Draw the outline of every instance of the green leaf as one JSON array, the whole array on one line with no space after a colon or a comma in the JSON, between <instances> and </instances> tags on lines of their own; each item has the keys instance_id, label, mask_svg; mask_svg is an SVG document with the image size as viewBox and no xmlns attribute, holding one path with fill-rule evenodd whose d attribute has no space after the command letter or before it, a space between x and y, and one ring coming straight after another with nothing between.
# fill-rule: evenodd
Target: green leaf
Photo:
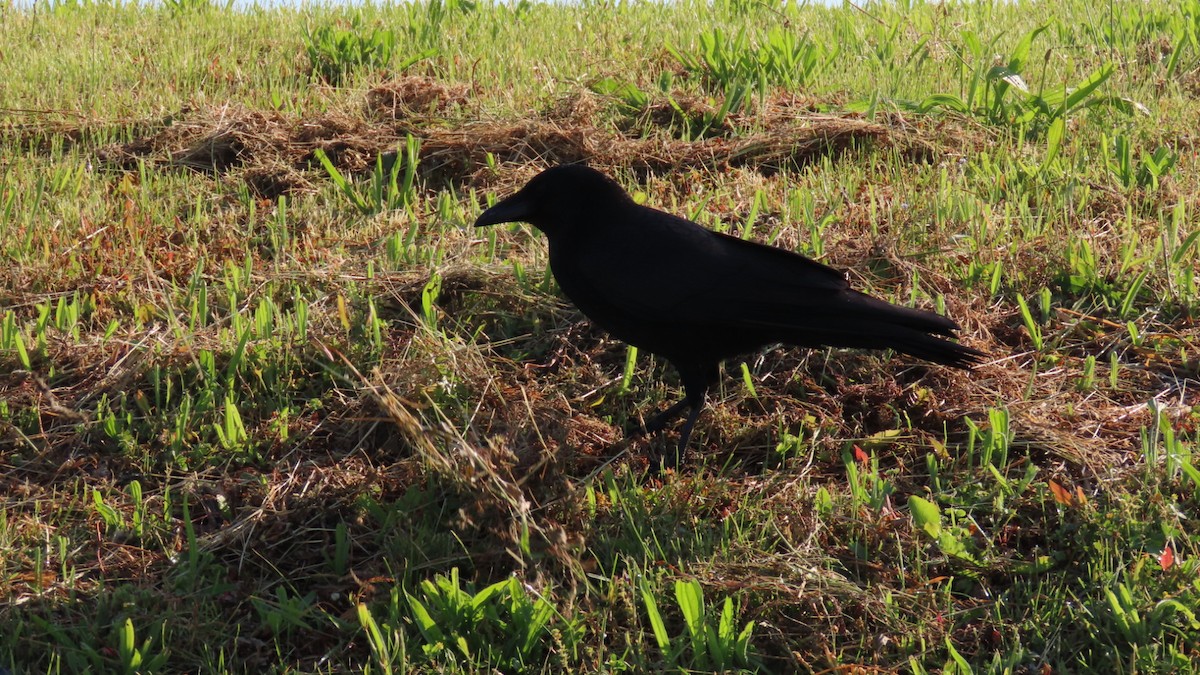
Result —
<instances>
[{"instance_id":1,"label":"green leaf","mask_svg":"<svg viewBox=\"0 0 1200 675\"><path fill-rule=\"evenodd\" d=\"M917 108L919 112L923 113L939 107L965 114L969 113L969 108L965 102L960 98L951 94L932 94L921 101Z\"/></svg>"},{"instance_id":2,"label":"green leaf","mask_svg":"<svg viewBox=\"0 0 1200 675\"><path fill-rule=\"evenodd\" d=\"M318 148L314 151L314 155L321 164L330 178L356 209L362 213L371 213L372 207L368 202L348 180L338 170L322 149Z\"/></svg>"},{"instance_id":3,"label":"green leaf","mask_svg":"<svg viewBox=\"0 0 1200 675\"><path fill-rule=\"evenodd\" d=\"M1034 346L1035 350L1041 351L1043 344L1042 334L1039 327L1034 319L1026 301L1022 295L1018 293L1016 297L1017 302L1023 322L1029 334Z\"/></svg>"},{"instance_id":4,"label":"green leaf","mask_svg":"<svg viewBox=\"0 0 1200 675\"><path fill-rule=\"evenodd\" d=\"M719 638L723 641L730 641L735 639L734 632L734 616L732 598L726 597L719 620L718 633Z\"/></svg>"},{"instance_id":5,"label":"green leaf","mask_svg":"<svg viewBox=\"0 0 1200 675\"><path fill-rule=\"evenodd\" d=\"M1138 275L1134 280L1124 295L1119 312L1120 318L1126 318L1133 313L1133 305L1140 293L1142 287L1151 270L1152 269L1148 268Z\"/></svg>"},{"instance_id":6,"label":"green leaf","mask_svg":"<svg viewBox=\"0 0 1200 675\"><path fill-rule=\"evenodd\" d=\"M416 623L419 630L425 638L428 643L435 644L444 643L445 639L443 633L437 625L427 608L413 595L406 593L406 597Z\"/></svg>"},{"instance_id":7,"label":"green leaf","mask_svg":"<svg viewBox=\"0 0 1200 675\"><path fill-rule=\"evenodd\" d=\"M1110 61L1079 84L1077 88L1066 97L1064 104L1065 111L1069 112L1088 97L1112 75L1115 71L1115 67Z\"/></svg>"},{"instance_id":8,"label":"green leaf","mask_svg":"<svg viewBox=\"0 0 1200 675\"><path fill-rule=\"evenodd\" d=\"M751 398L758 398L757 392L754 384L753 379L747 364L743 361L740 366L743 382Z\"/></svg>"},{"instance_id":9,"label":"green leaf","mask_svg":"<svg viewBox=\"0 0 1200 675\"><path fill-rule=\"evenodd\" d=\"M670 639L665 627L662 617L652 593L646 585L643 585L641 591L649 620L654 634L657 646L664 655L669 654L670 643Z\"/></svg>"},{"instance_id":10,"label":"green leaf","mask_svg":"<svg viewBox=\"0 0 1200 675\"><path fill-rule=\"evenodd\" d=\"M232 382L238 370L241 366L246 347L251 336L252 329L248 324L241 333L239 337L238 343L228 363L225 374L229 381Z\"/></svg>"},{"instance_id":11,"label":"green leaf","mask_svg":"<svg viewBox=\"0 0 1200 675\"><path fill-rule=\"evenodd\" d=\"M694 631L703 622L704 612L702 589L698 581L693 579L686 581L676 581L675 586L676 597L688 627Z\"/></svg>"},{"instance_id":12,"label":"green leaf","mask_svg":"<svg viewBox=\"0 0 1200 675\"><path fill-rule=\"evenodd\" d=\"M14 344L18 357L19 361L26 370L31 369L31 361L22 337L19 333L13 333Z\"/></svg>"},{"instance_id":13,"label":"green leaf","mask_svg":"<svg viewBox=\"0 0 1200 675\"><path fill-rule=\"evenodd\" d=\"M620 392L629 392L637 362L638 350L636 346L630 345L627 348L626 361L620 387Z\"/></svg>"},{"instance_id":14,"label":"green leaf","mask_svg":"<svg viewBox=\"0 0 1200 675\"><path fill-rule=\"evenodd\" d=\"M1055 161L1060 149L1065 130L1065 117L1061 116L1055 116L1047 132L1047 148L1046 155L1041 166L1043 171L1047 168Z\"/></svg>"},{"instance_id":15,"label":"green leaf","mask_svg":"<svg viewBox=\"0 0 1200 675\"><path fill-rule=\"evenodd\" d=\"M1020 72L1023 68L1030 52L1033 40L1049 27L1048 23L1033 29L1022 37L1014 49L1008 63L1008 68L1015 73Z\"/></svg>"},{"instance_id":16,"label":"green leaf","mask_svg":"<svg viewBox=\"0 0 1200 675\"><path fill-rule=\"evenodd\" d=\"M739 635L737 641L737 647L738 657L743 663L747 660L749 652L749 643L751 638L754 625L754 621L749 621L745 626Z\"/></svg>"},{"instance_id":17,"label":"green leaf","mask_svg":"<svg viewBox=\"0 0 1200 675\"><path fill-rule=\"evenodd\" d=\"M676 581L675 586L676 598L686 623L692 644L693 654L696 658L703 658L706 651L704 647L705 627L704 623L705 617L703 594L702 588L696 579L685 581Z\"/></svg>"},{"instance_id":18,"label":"green leaf","mask_svg":"<svg viewBox=\"0 0 1200 675\"><path fill-rule=\"evenodd\" d=\"M1021 574L1034 575L1043 574L1053 569L1057 564L1053 557L1046 555L1036 556L1032 561L1014 563L1012 568L1014 572Z\"/></svg>"},{"instance_id":19,"label":"green leaf","mask_svg":"<svg viewBox=\"0 0 1200 675\"><path fill-rule=\"evenodd\" d=\"M400 63L397 69L399 71L403 71L420 61L430 58L438 54L438 50L434 48L429 48L406 58Z\"/></svg>"},{"instance_id":20,"label":"green leaf","mask_svg":"<svg viewBox=\"0 0 1200 675\"><path fill-rule=\"evenodd\" d=\"M549 602L539 598L534 608L533 614L530 620L523 643L523 653L530 654L536 646L538 639L553 617L555 609ZM517 583L514 579L512 583Z\"/></svg>"},{"instance_id":21,"label":"green leaf","mask_svg":"<svg viewBox=\"0 0 1200 675\"><path fill-rule=\"evenodd\" d=\"M1188 234L1172 254L1171 259L1173 264L1178 265L1183 259L1191 248L1196 245L1197 240L1200 239L1200 228Z\"/></svg>"},{"instance_id":22,"label":"green leaf","mask_svg":"<svg viewBox=\"0 0 1200 675\"><path fill-rule=\"evenodd\" d=\"M498 592L507 588L513 580L506 580L494 583L480 591L470 600L471 609L478 610L486 603Z\"/></svg>"},{"instance_id":23,"label":"green leaf","mask_svg":"<svg viewBox=\"0 0 1200 675\"><path fill-rule=\"evenodd\" d=\"M859 447L867 452L872 452L878 450L885 449L893 445L895 441L903 436L904 432L900 429L888 429L875 433L860 441Z\"/></svg>"},{"instance_id":24,"label":"green leaf","mask_svg":"<svg viewBox=\"0 0 1200 675\"><path fill-rule=\"evenodd\" d=\"M1189 623L1193 629L1200 627L1195 612L1180 601L1171 598L1167 598L1160 601L1155 606L1153 613L1160 617L1160 621L1172 619L1171 615L1175 613L1183 614L1187 618Z\"/></svg>"},{"instance_id":25,"label":"green leaf","mask_svg":"<svg viewBox=\"0 0 1200 675\"><path fill-rule=\"evenodd\" d=\"M591 85L591 90L601 95L615 97L628 107L638 109L644 108L649 102L649 96L634 84L627 80L611 77L605 77Z\"/></svg>"},{"instance_id":26,"label":"green leaf","mask_svg":"<svg viewBox=\"0 0 1200 675\"><path fill-rule=\"evenodd\" d=\"M914 495L909 497L909 505L914 524L935 539L940 535L942 524L940 509L937 505L919 496Z\"/></svg>"},{"instance_id":27,"label":"green leaf","mask_svg":"<svg viewBox=\"0 0 1200 675\"><path fill-rule=\"evenodd\" d=\"M967 675L974 672L969 664L966 660L954 647L949 635L945 639L946 647L955 667L954 669L948 668L942 672L958 672Z\"/></svg>"},{"instance_id":28,"label":"green leaf","mask_svg":"<svg viewBox=\"0 0 1200 675\"><path fill-rule=\"evenodd\" d=\"M93 501L97 511L110 529L120 527L123 523L123 519L120 514L116 510L105 503L102 496L98 490L93 489Z\"/></svg>"},{"instance_id":29,"label":"green leaf","mask_svg":"<svg viewBox=\"0 0 1200 675\"><path fill-rule=\"evenodd\" d=\"M1173 49L1167 63L1165 78L1169 79L1173 78L1177 70L1185 47L1188 43L1190 38L1195 34L1191 31L1186 29L1179 32L1180 36Z\"/></svg>"},{"instance_id":30,"label":"green leaf","mask_svg":"<svg viewBox=\"0 0 1200 675\"><path fill-rule=\"evenodd\" d=\"M469 660L472 658L470 647L464 635L456 635L454 641L456 646L461 654Z\"/></svg>"},{"instance_id":31,"label":"green leaf","mask_svg":"<svg viewBox=\"0 0 1200 675\"><path fill-rule=\"evenodd\" d=\"M367 633L370 648L377 662L386 674L391 672L391 661L387 643L383 637L382 632L365 604L360 602L356 605L357 614L360 624Z\"/></svg>"}]
</instances>

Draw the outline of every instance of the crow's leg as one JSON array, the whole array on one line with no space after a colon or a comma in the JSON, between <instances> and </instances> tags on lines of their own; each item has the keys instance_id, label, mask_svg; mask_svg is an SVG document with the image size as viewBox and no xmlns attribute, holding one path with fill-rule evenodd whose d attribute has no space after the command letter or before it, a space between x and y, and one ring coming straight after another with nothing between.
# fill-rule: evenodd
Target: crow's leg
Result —
<instances>
[{"instance_id":1,"label":"crow's leg","mask_svg":"<svg viewBox=\"0 0 1200 675\"><path fill-rule=\"evenodd\" d=\"M701 398L700 403L696 405L692 406L687 418L680 431L681 435L674 455L668 452L663 458L663 469L674 469L678 467L686 453L687 447L695 424L703 408L703 398Z\"/></svg>"},{"instance_id":2,"label":"crow's leg","mask_svg":"<svg viewBox=\"0 0 1200 675\"><path fill-rule=\"evenodd\" d=\"M680 431L680 439L673 457L668 453L663 462L664 468L677 468L686 452L694 426L704 406L708 389L713 381L717 380L719 373L716 363L706 366L679 367L681 379L685 389L685 399L668 410L671 411L677 409L676 414L685 407L689 408L689 413Z\"/></svg>"},{"instance_id":3,"label":"crow's leg","mask_svg":"<svg viewBox=\"0 0 1200 675\"><path fill-rule=\"evenodd\" d=\"M653 417L644 425L640 431L649 434L653 434L663 430L667 424L687 408L691 404L686 397L665 410L657 414Z\"/></svg>"}]
</instances>

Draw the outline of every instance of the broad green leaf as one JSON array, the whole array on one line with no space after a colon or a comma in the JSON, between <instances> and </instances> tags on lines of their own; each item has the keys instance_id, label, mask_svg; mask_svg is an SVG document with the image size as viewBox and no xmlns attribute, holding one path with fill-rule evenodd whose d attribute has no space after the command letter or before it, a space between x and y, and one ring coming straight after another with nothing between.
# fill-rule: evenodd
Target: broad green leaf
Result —
<instances>
[{"instance_id":1,"label":"broad green leaf","mask_svg":"<svg viewBox=\"0 0 1200 675\"><path fill-rule=\"evenodd\" d=\"M694 636L701 632L704 620L704 606L702 589L698 581L693 579L686 581L676 581L675 586L675 594L690 633Z\"/></svg>"},{"instance_id":2,"label":"broad green leaf","mask_svg":"<svg viewBox=\"0 0 1200 675\"><path fill-rule=\"evenodd\" d=\"M670 643L670 639L665 627L662 617L652 593L648 587L644 586L641 590L648 617L655 637L656 643L660 650L665 654L669 653Z\"/></svg>"},{"instance_id":3,"label":"broad green leaf","mask_svg":"<svg viewBox=\"0 0 1200 675\"><path fill-rule=\"evenodd\" d=\"M1023 36L1014 49L1008 63L1008 68L1014 72L1020 72L1023 68L1030 52L1033 40L1044 31L1046 30L1049 24L1045 24L1032 30ZM1026 91L1028 89L1021 88Z\"/></svg>"},{"instance_id":4,"label":"broad green leaf","mask_svg":"<svg viewBox=\"0 0 1200 675\"><path fill-rule=\"evenodd\" d=\"M1112 75L1116 67L1111 62L1106 64L1078 85L1076 89L1066 96L1064 106L1066 111L1069 112L1088 97Z\"/></svg>"},{"instance_id":5,"label":"broad green leaf","mask_svg":"<svg viewBox=\"0 0 1200 675\"><path fill-rule=\"evenodd\" d=\"M471 607L477 610L490 600L496 593L508 587L513 580L506 579L492 584L477 593L470 601Z\"/></svg>"},{"instance_id":6,"label":"broad green leaf","mask_svg":"<svg viewBox=\"0 0 1200 675\"><path fill-rule=\"evenodd\" d=\"M1060 149L1065 130L1065 118L1061 116L1056 116L1047 131L1047 150L1045 158L1041 166L1044 171L1049 166L1055 161Z\"/></svg>"},{"instance_id":7,"label":"broad green leaf","mask_svg":"<svg viewBox=\"0 0 1200 675\"><path fill-rule=\"evenodd\" d=\"M941 532L941 518L940 509L936 504L918 496L914 495L909 498L910 511L915 525L936 539Z\"/></svg>"},{"instance_id":8,"label":"broad green leaf","mask_svg":"<svg viewBox=\"0 0 1200 675\"><path fill-rule=\"evenodd\" d=\"M418 628L425 637L428 642L435 643L444 642L444 636L424 604L414 596L406 593L406 597Z\"/></svg>"},{"instance_id":9,"label":"broad green leaf","mask_svg":"<svg viewBox=\"0 0 1200 675\"><path fill-rule=\"evenodd\" d=\"M949 94L932 94L921 101L917 108L921 112L927 112L935 107L939 107L962 113L969 113L969 109L966 103L959 97Z\"/></svg>"}]
</instances>

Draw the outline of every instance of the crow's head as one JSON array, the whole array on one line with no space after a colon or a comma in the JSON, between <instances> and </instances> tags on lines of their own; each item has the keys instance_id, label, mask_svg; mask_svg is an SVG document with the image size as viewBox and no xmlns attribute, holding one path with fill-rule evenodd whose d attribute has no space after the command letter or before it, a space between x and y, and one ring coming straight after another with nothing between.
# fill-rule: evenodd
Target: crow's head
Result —
<instances>
[{"instance_id":1,"label":"crow's head","mask_svg":"<svg viewBox=\"0 0 1200 675\"><path fill-rule=\"evenodd\" d=\"M535 176L518 192L504 199L482 213L474 224L479 227L511 222L528 222L549 235L564 232L585 221L602 220L604 216L633 202L618 183L596 170L577 164L552 167Z\"/></svg>"}]
</instances>

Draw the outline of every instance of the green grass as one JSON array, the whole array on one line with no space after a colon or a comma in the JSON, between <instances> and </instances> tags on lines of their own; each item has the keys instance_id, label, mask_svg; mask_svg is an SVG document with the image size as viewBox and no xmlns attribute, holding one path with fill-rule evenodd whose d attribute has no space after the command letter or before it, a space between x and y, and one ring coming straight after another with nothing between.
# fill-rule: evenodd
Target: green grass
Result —
<instances>
[{"instance_id":1,"label":"green grass","mask_svg":"<svg viewBox=\"0 0 1200 675\"><path fill-rule=\"evenodd\" d=\"M883 672L1200 672L1199 471L1194 458L1200 423L1200 186L1194 137L1200 118L1200 4L1075 2L808 7L729 0L709 4L492 5L461 0L392 7L244 10L187 0L157 8L78 2L0 8L0 143L0 494L0 669L25 672L822 672L855 665ZM723 231L804 253L848 271L854 286L899 303L943 310L991 360L968 375L889 354L774 348L731 362L697 427L689 464L678 474L651 474L648 458L673 436L621 444L622 430L681 395L670 366L609 339L560 297L539 235L526 226L472 230L476 214L549 163L584 158L614 175L641 200Z\"/></svg>"}]
</instances>

